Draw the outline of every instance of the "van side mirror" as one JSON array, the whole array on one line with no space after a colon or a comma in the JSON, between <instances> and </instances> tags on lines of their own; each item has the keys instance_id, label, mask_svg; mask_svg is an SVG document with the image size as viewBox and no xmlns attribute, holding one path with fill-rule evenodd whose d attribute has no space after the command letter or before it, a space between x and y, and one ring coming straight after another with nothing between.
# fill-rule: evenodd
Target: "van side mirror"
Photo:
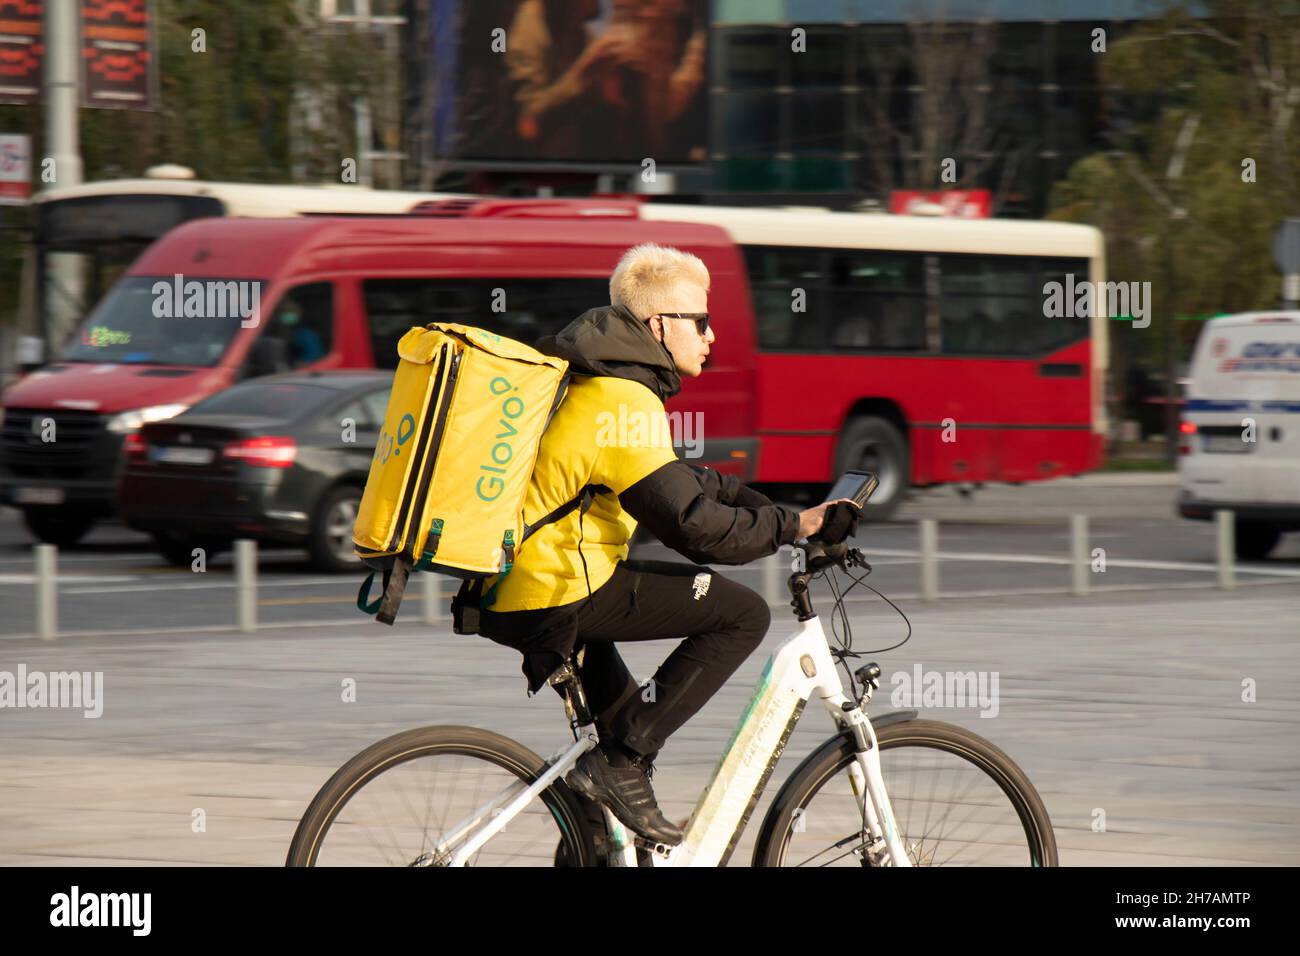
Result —
<instances>
[{"instance_id":1,"label":"van side mirror","mask_svg":"<svg viewBox=\"0 0 1300 956\"><path fill-rule=\"evenodd\" d=\"M240 380L268 375L288 370L287 351L286 343L282 339L264 334L255 340L246 357Z\"/></svg>"}]
</instances>

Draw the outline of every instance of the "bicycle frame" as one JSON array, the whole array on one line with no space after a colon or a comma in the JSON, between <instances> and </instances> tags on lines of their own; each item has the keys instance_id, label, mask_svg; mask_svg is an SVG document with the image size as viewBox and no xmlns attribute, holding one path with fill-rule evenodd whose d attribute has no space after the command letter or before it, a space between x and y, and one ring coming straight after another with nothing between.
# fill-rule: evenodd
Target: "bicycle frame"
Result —
<instances>
[{"instance_id":1,"label":"bicycle frame","mask_svg":"<svg viewBox=\"0 0 1300 956\"><path fill-rule=\"evenodd\" d=\"M874 846L883 842L889 866L912 866L901 839L883 780L875 732L863 708L846 696L819 617L814 616L800 623L796 633L780 645L767 661L754 692L688 822L682 842L666 851L650 855L655 866L721 866L727 863L807 702L816 696L830 714L838 732L851 731L857 744L856 760L850 767L851 784ZM575 765L580 756L599 742L594 724L578 728L576 742L552 755L544 774L532 786L512 785L452 829L450 838L432 852L439 857L460 836L473 829L473 836L450 857L449 866L462 865L534 798ZM607 862L616 866L637 866L636 848L626 828L606 809L604 813L611 847Z\"/></svg>"}]
</instances>

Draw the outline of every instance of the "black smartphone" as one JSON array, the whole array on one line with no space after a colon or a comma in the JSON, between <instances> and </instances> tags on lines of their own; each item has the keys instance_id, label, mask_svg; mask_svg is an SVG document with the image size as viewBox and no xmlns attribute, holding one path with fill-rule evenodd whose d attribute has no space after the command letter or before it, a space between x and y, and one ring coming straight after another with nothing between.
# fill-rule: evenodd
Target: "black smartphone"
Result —
<instances>
[{"instance_id":1,"label":"black smartphone","mask_svg":"<svg viewBox=\"0 0 1300 956\"><path fill-rule=\"evenodd\" d=\"M863 509L868 499L878 486L878 479L874 473L859 471L846 471L836 482L825 500L829 502L844 498L851 499L859 510Z\"/></svg>"}]
</instances>

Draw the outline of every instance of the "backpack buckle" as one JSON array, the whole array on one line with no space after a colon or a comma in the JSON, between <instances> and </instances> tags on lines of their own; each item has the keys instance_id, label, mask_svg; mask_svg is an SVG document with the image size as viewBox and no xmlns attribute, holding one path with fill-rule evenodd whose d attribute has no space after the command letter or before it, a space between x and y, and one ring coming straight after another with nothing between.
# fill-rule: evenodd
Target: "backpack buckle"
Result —
<instances>
[{"instance_id":1,"label":"backpack buckle","mask_svg":"<svg viewBox=\"0 0 1300 956\"><path fill-rule=\"evenodd\" d=\"M501 573L503 574L508 573L514 562L515 551L514 534L514 530L506 530L502 541L503 561Z\"/></svg>"}]
</instances>

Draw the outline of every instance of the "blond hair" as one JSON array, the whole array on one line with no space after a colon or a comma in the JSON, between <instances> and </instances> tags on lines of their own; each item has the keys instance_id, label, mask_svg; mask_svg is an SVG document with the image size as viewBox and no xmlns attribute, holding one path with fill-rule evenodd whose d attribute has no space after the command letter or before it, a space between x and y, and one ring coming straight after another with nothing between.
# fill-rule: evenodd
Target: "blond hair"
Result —
<instances>
[{"instance_id":1,"label":"blond hair","mask_svg":"<svg viewBox=\"0 0 1300 956\"><path fill-rule=\"evenodd\" d=\"M710 279L707 268L697 256L671 247L660 246L654 243L644 243L629 249L620 259L610 279L610 297L612 305L624 307L639 319L644 319L666 307L666 300L672 293L674 287L684 282L695 283L708 292Z\"/></svg>"}]
</instances>

